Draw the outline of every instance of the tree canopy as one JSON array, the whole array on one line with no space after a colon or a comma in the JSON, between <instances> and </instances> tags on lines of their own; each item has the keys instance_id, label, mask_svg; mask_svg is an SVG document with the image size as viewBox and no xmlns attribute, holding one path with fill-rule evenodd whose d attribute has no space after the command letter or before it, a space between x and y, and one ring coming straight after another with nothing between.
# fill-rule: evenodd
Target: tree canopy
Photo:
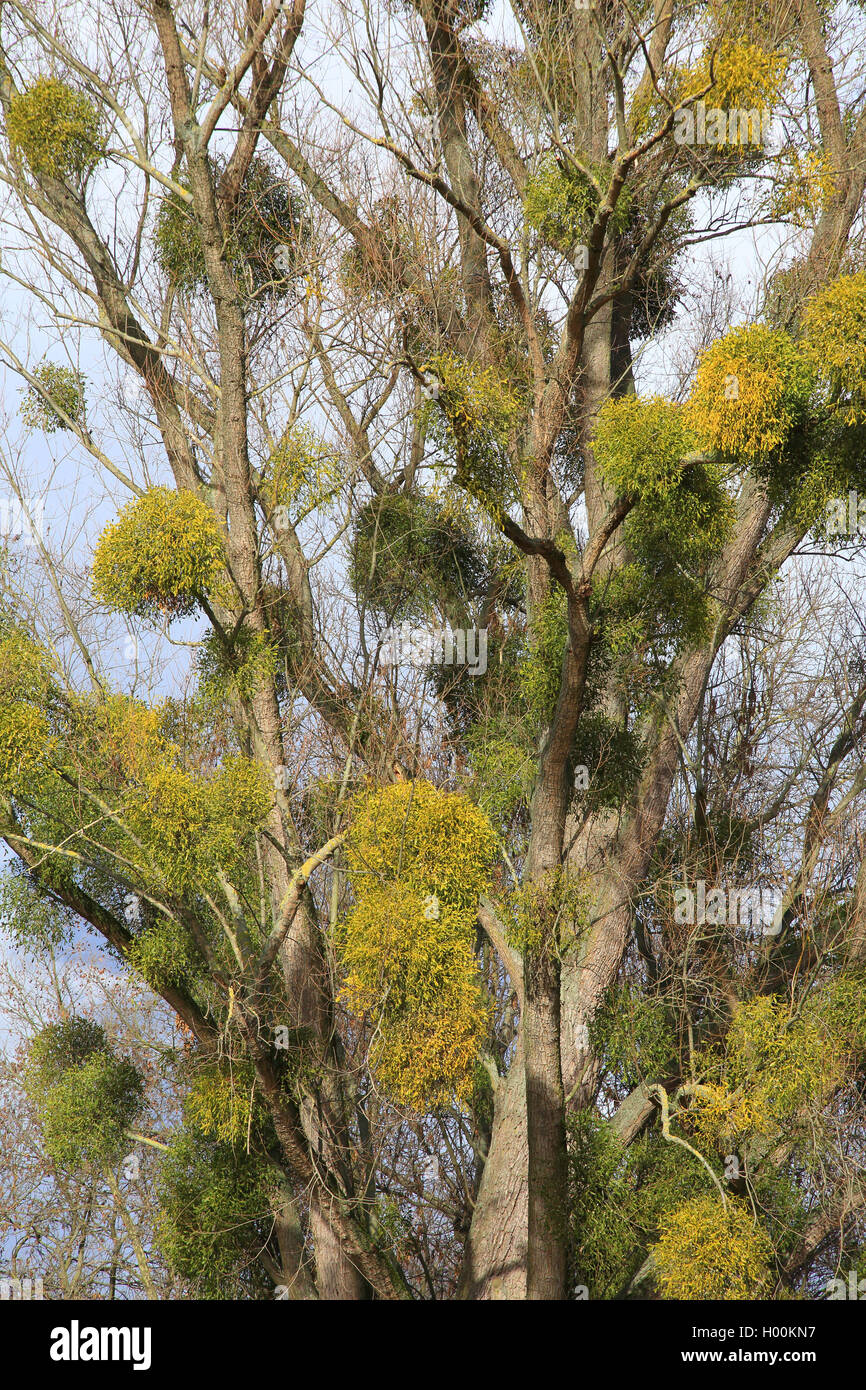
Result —
<instances>
[{"instance_id":1,"label":"tree canopy","mask_svg":"<svg viewBox=\"0 0 866 1390\"><path fill-rule=\"evenodd\" d=\"M866 1268L866 820L866 638L858 596L866 515L866 113L860 0L510 0L235 0L216 8L179 0L1 1L4 330L0 353L16 392L0 457L0 835L5 845L0 922L19 950L52 962L86 940L107 971L162 1001L146 1039L79 1000L23 1028L15 1105L39 1129L46 1177L71 1195L104 1184L130 1244L129 1279L151 1297L339 1299L822 1299L836 1273ZM124 1200L138 1154L151 1184L138 1228Z\"/></svg>"}]
</instances>

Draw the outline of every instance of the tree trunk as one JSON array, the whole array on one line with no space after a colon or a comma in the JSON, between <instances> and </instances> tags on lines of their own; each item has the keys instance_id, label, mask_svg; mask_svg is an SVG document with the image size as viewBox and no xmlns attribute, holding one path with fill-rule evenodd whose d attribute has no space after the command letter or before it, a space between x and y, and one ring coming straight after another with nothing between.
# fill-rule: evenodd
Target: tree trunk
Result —
<instances>
[{"instance_id":1,"label":"tree trunk","mask_svg":"<svg viewBox=\"0 0 866 1390\"><path fill-rule=\"evenodd\" d=\"M528 1153L526 1123L526 1082L522 1042L519 1038L507 1077L501 1079L496 1093L493 1128L489 1150L480 1183L465 1251L458 1296L468 1300L523 1300L526 1296L527 1230L528 1226Z\"/></svg>"},{"instance_id":2,"label":"tree trunk","mask_svg":"<svg viewBox=\"0 0 866 1390\"><path fill-rule=\"evenodd\" d=\"M526 1098L528 1145L528 1239L527 1298L531 1300L559 1300L565 1297L567 1259L566 1254L567 1159L564 1098L560 1050L560 964L554 953L548 949L539 962L527 971L526 998L523 1024L526 1047Z\"/></svg>"}]
</instances>

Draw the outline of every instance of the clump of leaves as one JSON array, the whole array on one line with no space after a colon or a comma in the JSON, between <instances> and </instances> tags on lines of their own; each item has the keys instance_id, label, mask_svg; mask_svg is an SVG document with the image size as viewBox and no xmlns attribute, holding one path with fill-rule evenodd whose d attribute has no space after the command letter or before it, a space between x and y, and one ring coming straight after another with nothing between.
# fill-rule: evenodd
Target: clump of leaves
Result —
<instances>
[{"instance_id":1,"label":"clump of leaves","mask_svg":"<svg viewBox=\"0 0 866 1390\"><path fill-rule=\"evenodd\" d=\"M778 996L759 996L736 1009L727 1037L725 1054L704 1059L706 1082L697 1089L685 1119L686 1126L702 1143L720 1148L754 1134L772 1135L796 1125L801 1116L805 1123L818 1111L866 1049L866 1027L863 1023L866 987L861 973L851 972L838 977L810 995L798 1013L793 1014L788 1001Z\"/></svg>"},{"instance_id":2,"label":"clump of leaves","mask_svg":"<svg viewBox=\"0 0 866 1390\"><path fill-rule=\"evenodd\" d=\"M48 721L38 708L24 702L15 702L0 707L0 784L11 790L20 790L25 782L44 764L52 746L52 738Z\"/></svg>"},{"instance_id":3,"label":"clump of leaves","mask_svg":"<svg viewBox=\"0 0 866 1390\"><path fill-rule=\"evenodd\" d=\"M475 912L480 894L487 886L497 847L495 832L483 812L460 793L444 791L421 779L413 782L399 782L357 798L346 852L355 893L364 891L364 884L399 882L412 885L420 892L436 895L440 901L459 910Z\"/></svg>"},{"instance_id":4,"label":"clump of leaves","mask_svg":"<svg viewBox=\"0 0 866 1390\"><path fill-rule=\"evenodd\" d=\"M124 811L126 823L144 845L151 863L163 881L180 891L197 883L212 883L218 868L230 873L244 864L253 835L266 819L273 804L274 792L263 766L251 759L235 754L225 758L221 766L208 777L198 776L163 759L143 771L141 780L126 792Z\"/></svg>"},{"instance_id":5,"label":"clump of leaves","mask_svg":"<svg viewBox=\"0 0 866 1390\"><path fill-rule=\"evenodd\" d=\"M40 76L31 88L11 95L6 120L7 136L14 151L25 159L35 177L50 177L70 182L81 177L103 154L99 113L85 93L75 89L58 78Z\"/></svg>"},{"instance_id":6,"label":"clump of leaves","mask_svg":"<svg viewBox=\"0 0 866 1390\"><path fill-rule=\"evenodd\" d=\"M714 181L723 185L733 172L765 157L760 139L777 102L787 69L787 56L781 51L730 33L730 18L725 16L726 37L709 42L696 63L671 67L663 77L661 90L647 92L633 106L631 116L635 135L644 135L669 117L671 102L677 108L676 121L681 120L680 111L694 112L695 101L705 102L707 135L711 143L701 149L702 175L712 174ZM729 113L737 113L740 119L728 121Z\"/></svg>"},{"instance_id":7,"label":"clump of leaves","mask_svg":"<svg viewBox=\"0 0 866 1390\"><path fill-rule=\"evenodd\" d=\"M611 654L635 666L635 656L648 675L647 661L662 668L684 644L701 637L709 619L703 572L729 534L734 518L733 504L722 483L721 466L696 454L697 438L686 410L663 398L628 396L607 401L598 414L594 445L603 477L616 492L636 502L623 527L630 559L613 574L602 595L604 639Z\"/></svg>"},{"instance_id":8,"label":"clump of leaves","mask_svg":"<svg viewBox=\"0 0 866 1390\"><path fill-rule=\"evenodd\" d=\"M847 425L860 424L866 421L866 270L839 277L811 299L806 306L801 321L803 352L817 374L820 388L826 405L841 415Z\"/></svg>"},{"instance_id":9,"label":"clump of leaves","mask_svg":"<svg viewBox=\"0 0 866 1390\"><path fill-rule=\"evenodd\" d=\"M532 618L529 649L519 668L519 689L531 721L537 725L547 725L552 717L560 687L563 663L569 640L567 614L567 598L563 589L557 585L552 587Z\"/></svg>"},{"instance_id":10,"label":"clump of leaves","mask_svg":"<svg viewBox=\"0 0 866 1390\"><path fill-rule=\"evenodd\" d=\"M676 1053L676 1041L667 1011L662 1001L646 995L627 982L610 988L588 1029L593 1048L607 1069L615 1075L622 1085L633 1088L642 1081L654 1082L664 1077Z\"/></svg>"},{"instance_id":11,"label":"clump of leaves","mask_svg":"<svg viewBox=\"0 0 866 1390\"><path fill-rule=\"evenodd\" d=\"M737 1199L729 1199L725 1207L716 1195L696 1196L666 1218L660 1238L653 1251L663 1298L688 1300L748 1300L765 1296L772 1282L771 1262L773 1250L769 1237L757 1223L749 1205Z\"/></svg>"},{"instance_id":12,"label":"clump of leaves","mask_svg":"<svg viewBox=\"0 0 866 1390\"><path fill-rule=\"evenodd\" d=\"M709 1213L708 1224L718 1240L716 1211L721 1210L718 1192L704 1166L679 1145L672 1144L655 1128L645 1133L625 1148L610 1124L589 1111L582 1111L568 1120L570 1261L575 1279L588 1285L591 1298L622 1299L651 1251L658 1274L657 1243L676 1232L670 1246L685 1253L687 1265L682 1271L685 1290L709 1286L708 1271L693 1263L700 1243L681 1236L676 1215L696 1204ZM752 1275L764 1271L773 1251L782 1258L793 1249L809 1216L803 1197L789 1177L775 1168L766 1173L759 1169L751 1177L751 1188L761 1219L758 1266L751 1264ZM736 1285L744 1272L735 1249L729 1248L717 1271L724 1277L714 1287ZM669 1292L667 1297L688 1297L691 1293ZM682 1224L696 1226L694 1216ZM705 1297L732 1295L708 1292Z\"/></svg>"},{"instance_id":13,"label":"clump of leaves","mask_svg":"<svg viewBox=\"0 0 866 1390\"><path fill-rule=\"evenodd\" d=\"M774 219L787 219L799 226L813 226L832 198L838 180L832 161L824 151L818 148L807 149L802 152L791 145L783 154L775 176L771 199L771 206Z\"/></svg>"},{"instance_id":14,"label":"clump of leaves","mask_svg":"<svg viewBox=\"0 0 866 1390\"><path fill-rule=\"evenodd\" d=\"M0 624L0 784L14 791L46 764L54 746L54 737L46 710L55 694L48 654L16 623L3 620Z\"/></svg>"},{"instance_id":15,"label":"clump of leaves","mask_svg":"<svg viewBox=\"0 0 866 1390\"><path fill-rule=\"evenodd\" d=\"M600 710L589 710L580 716L575 733L574 750L575 764L586 768L588 785L585 789L577 788L582 810L620 806L639 780L644 764L644 755L639 736L632 730L612 720Z\"/></svg>"},{"instance_id":16,"label":"clump of leaves","mask_svg":"<svg viewBox=\"0 0 866 1390\"><path fill-rule=\"evenodd\" d=\"M805 419L814 384L813 371L787 332L760 324L736 327L702 353L686 410L687 419L705 446L744 466L752 465L766 472Z\"/></svg>"},{"instance_id":17,"label":"clump of leaves","mask_svg":"<svg viewBox=\"0 0 866 1390\"><path fill-rule=\"evenodd\" d=\"M734 1146L748 1137L769 1135L778 1125L769 1110L767 1092L759 1086L739 1086L729 1091L727 1083L717 1084L710 1080L696 1086L687 1111L678 1117L677 1124L704 1148L717 1151Z\"/></svg>"},{"instance_id":18,"label":"clump of leaves","mask_svg":"<svg viewBox=\"0 0 866 1390\"><path fill-rule=\"evenodd\" d=\"M260 1118L261 1100L255 1096L255 1073L251 1063L221 1063L209 1065L198 1070L184 1102L184 1116L188 1127L200 1135L230 1144L245 1144L255 1119Z\"/></svg>"},{"instance_id":19,"label":"clump of leaves","mask_svg":"<svg viewBox=\"0 0 866 1390\"><path fill-rule=\"evenodd\" d=\"M817 1024L837 1054L859 1060L866 1051L866 972L861 968L850 968L824 983L808 998L803 1010L804 1017L811 1022Z\"/></svg>"},{"instance_id":20,"label":"clump of leaves","mask_svg":"<svg viewBox=\"0 0 866 1390\"><path fill-rule=\"evenodd\" d=\"M159 918L136 936L127 950L127 960L155 990L159 990L167 986L188 986L202 975L203 963L198 951L187 931L174 920Z\"/></svg>"},{"instance_id":21,"label":"clump of leaves","mask_svg":"<svg viewBox=\"0 0 866 1390\"><path fill-rule=\"evenodd\" d=\"M534 228L550 243L567 254L578 243L586 241L597 211L610 183L610 166L603 164L593 165L588 173L551 155L542 161L536 173L527 180L524 198L524 215L528 224ZM630 212L630 192L625 186L619 197L608 226L613 235L619 235L627 226Z\"/></svg>"},{"instance_id":22,"label":"clump of leaves","mask_svg":"<svg viewBox=\"0 0 866 1390\"><path fill-rule=\"evenodd\" d=\"M703 640L711 629L714 614L710 581L712 560L730 532L734 517L733 502L720 480L720 466L711 462L691 464L669 492L637 502L627 517L623 530L628 556L613 572L598 579L593 586L594 622L598 636L593 651L593 680L614 678L630 704L639 711L647 708L663 687L671 662L692 643ZM586 741L611 760L602 780L588 788L590 798L605 791L608 773L624 792L638 773L641 747L623 724L616 731L592 720L586 730ZM582 750L583 734L575 746L574 762L590 765Z\"/></svg>"},{"instance_id":23,"label":"clump of leaves","mask_svg":"<svg viewBox=\"0 0 866 1390\"><path fill-rule=\"evenodd\" d=\"M429 614L430 610L463 613L469 596L477 592L485 576L484 564L469 530L444 512L433 499L420 494L390 493L364 504L354 530L350 560L350 582L358 597L392 619Z\"/></svg>"},{"instance_id":24,"label":"clump of leaves","mask_svg":"<svg viewBox=\"0 0 866 1390\"><path fill-rule=\"evenodd\" d=\"M268 1240L273 1226L269 1203L268 1173L264 1160L245 1153L242 1145L232 1146L183 1129L172 1141L169 1152L163 1158L159 1171L157 1235L158 1245L171 1266L201 1298L236 1298L240 1290L249 1297L264 1296L264 1281L259 1271L258 1256Z\"/></svg>"},{"instance_id":25,"label":"clump of leaves","mask_svg":"<svg viewBox=\"0 0 866 1390\"><path fill-rule=\"evenodd\" d=\"M504 905L509 941L520 951L535 960L549 953L560 957L576 942L587 924L591 899L586 879L566 872L561 865L536 878L524 880L510 895Z\"/></svg>"},{"instance_id":26,"label":"clump of leaves","mask_svg":"<svg viewBox=\"0 0 866 1390\"><path fill-rule=\"evenodd\" d=\"M776 105L787 68L787 56L781 51L767 48L756 42L730 37L708 46L695 66L678 70L671 85L680 104L699 97L706 102L708 132L715 111L721 111L725 118L732 112L746 112L751 119L745 122L725 119L712 151L717 157L730 149L743 154L751 154L749 147L755 143L755 117L760 131Z\"/></svg>"},{"instance_id":27,"label":"clump of leaves","mask_svg":"<svg viewBox=\"0 0 866 1390\"><path fill-rule=\"evenodd\" d=\"M425 375L437 383L436 394L425 401L421 410L421 423L433 444L454 468L453 481L498 515L515 490L515 476L511 457L522 413L521 396L491 367L482 367L454 354L439 353L424 364Z\"/></svg>"},{"instance_id":28,"label":"clump of leaves","mask_svg":"<svg viewBox=\"0 0 866 1390\"><path fill-rule=\"evenodd\" d=\"M594 433L594 449L602 475L618 495L650 500L668 494L680 483L688 456L696 449L697 440L681 406L658 396L645 397L629 394L607 400L598 413Z\"/></svg>"},{"instance_id":29,"label":"clump of leaves","mask_svg":"<svg viewBox=\"0 0 866 1390\"><path fill-rule=\"evenodd\" d=\"M666 493L638 503L626 519L623 531L630 558L597 588L602 647L619 668L623 685L638 706L658 688L672 659L689 644L705 637L713 620L707 576L713 559L730 533L734 519L734 504L720 480L720 468L712 463L694 463L684 473L680 481Z\"/></svg>"},{"instance_id":30,"label":"clump of leaves","mask_svg":"<svg viewBox=\"0 0 866 1390\"><path fill-rule=\"evenodd\" d=\"M114 1162L128 1144L127 1131L143 1106L144 1080L133 1064L112 1052L103 1028L79 1016L45 1027L31 1042L24 1082L39 1114L46 1151L54 1163L74 1168L88 1162L102 1164Z\"/></svg>"},{"instance_id":31,"label":"clump of leaves","mask_svg":"<svg viewBox=\"0 0 866 1390\"><path fill-rule=\"evenodd\" d=\"M96 546L93 565L93 582L96 595L115 610L153 621L161 617L172 619L190 615L222 571L223 547L218 522L204 500L189 491L155 486L128 504L102 534Z\"/></svg>"},{"instance_id":32,"label":"clump of leaves","mask_svg":"<svg viewBox=\"0 0 866 1390\"><path fill-rule=\"evenodd\" d=\"M803 1105L826 1096L838 1078L841 1060L837 1051L829 1046L825 1030L814 1017L792 1017L788 1001L781 997L764 995L757 997L736 1009L727 1038L727 1080L730 1088L744 1087L761 1091L772 1114L782 1117L792 1114Z\"/></svg>"},{"instance_id":33,"label":"clump of leaves","mask_svg":"<svg viewBox=\"0 0 866 1390\"><path fill-rule=\"evenodd\" d=\"M519 808L528 806L535 780L537 760L530 746L510 735L507 729L493 729L482 723L468 732L467 743L471 764L471 784L473 796L482 810L504 829Z\"/></svg>"},{"instance_id":34,"label":"clump of leaves","mask_svg":"<svg viewBox=\"0 0 866 1390\"><path fill-rule=\"evenodd\" d=\"M474 953L475 921L479 895L488 884L497 837L484 814L461 794L444 792L425 782L396 784L358 798L347 845L349 872L356 903L340 929L340 954L346 973L344 997L354 1012L375 1015L377 1023L372 1059L381 1083L395 1099L418 1110L471 1099L475 1086L475 1065L489 1025L489 1006L483 992Z\"/></svg>"},{"instance_id":35,"label":"clump of leaves","mask_svg":"<svg viewBox=\"0 0 866 1390\"><path fill-rule=\"evenodd\" d=\"M265 293L273 297L282 297L289 292L309 232L298 197L289 188L285 179L262 157L258 156L251 161L235 206L225 217L225 256L239 282L251 293ZM184 290L195 291L207 285L207 270L200 229L191 205L173 191L161 199L154 237L157 262L165 273Z\"/></svg>"},{"instance_id":36,"label":"clump of leaves","mask_svg":"<svg viewBox=\"0 0 866 1390\"><path fill-rule=\"evenodd\" d=\"M656 1130L645 1133L625 1149L609 1123L586 1109L568 1119L570 1261L575 1279L588 1286L591 1298L610 1299L621 1297L644 1262L669 1212L707 1189L711 1181L705 1169L681 1147L669 1143Z\"/></svg>"},{"instance_id":37,"label":"clump of leaves","mask_svg":"<svg viewBox=\"0 0 866 1390\"><path fill-rule=\"evenodd\" d=\"M338 451L303 424L296 424L284 434L270 455L261 471L259 495L277 530L287 521L297 524L308 514L332 500L341 489L344 476L341 458Z\"/></svg>"},{"instance_id":38,"label":"clump of leaves","mask_svg":"<svg viewBox=\"0 0 866 1390\"><path fill-rule=\"evenodd\" d=\"M41 430L46 433L53 433L58 430L71 430L74 423L83 423L85 415L85 393L86 378L77 370L48 362L44 362L34 369L33 376L39 386L29 386L24 398L21 411L23 420L29 428Z\"/></svg>"},{"instance_id":39,"label":"clump of leaves","mask_svg":"<svg viewBox=\"0 0 866 1390\"><path fill-rule=\"evenodd\" d=\"M148 769L167 756L168 746L163 727L166 711L163 705L151 706L131 697L111 692L98 694L68 694L65 712L66 751L76 775L99 775L104 785L114 782L121 788L130 782L140 781Z\"/></svg>"},{"instance_id":40,"label":"clump of leaves","mask_svg":"<svg viewBox=\"0 0 866 1390\"><path fill-rule=\"evenodd\" d=\"M51 895L40 889L24 867L14 861L0 877L0 921L3 931L20 950L37 954L41 952L50 953L73 940L75 929L75 917L67 908Z\"/></svg>"},{"instance_id":41,"label":"clump of leaves","mask_svg":"<svg viewBox=\"0 0 866 1390\"><path fill-rule=\"evenodd\" d=\"M847 512L850 489L859 490L866 479L863 463L862 440L857 438L861 430L852 431L842 423L838 414L823 418L820 426L821 440L817 439L817 431L810 431L808 454L803 466L792 479L784 504L785 515L823 541L835 545L845 544L848 538L856 545L858 536L846 537L848 526Z\"/></svg>"},{"instance_id":42,"label":"clump of leaves","mask_svg":"<svg viewBox=\"0 0 866 1390\"><path fill-rule=\"evenodd\" d=\"M268 634L242 627L228 644L217 632L210 632L203 639L197 662L201 694L207 700L219 700L234 695L248 701L265 682L274 680L278 667L278 650L272 637Z\"/></svg>"},{"instance_id":43,"label":"clump of leaves","mask_svg":"<svg viewBox=\"0 0 866 1390\"><path fill-rule=\"evenodd\" d=\"M489 1006L484 996L474 954L474 913L459 909L402 881L380 887L367 887L341 929L341 960L347 973L341 995L354 1014L368 1014L377 1021L370 1061L382 1087L398 1102L420 1111L459 1101L466 1103L473 1095L475 1063L489 1026Z\"/></svg>"},{"instance_id":44,"label":"clump of leaves","mask_svg":"<svg viewBox=\"0 0 866 1390\"><path fill-rule=\"evenodd\" d=\"M569 1214L572 1239L571 1261L575 1278L588 1287L592 1298L613 1297L628 1275L635 1272L640 1262L635 1248L638 1244L631 1215L623 1198L624 1173L628 1166L628 1156L606 1122L588 1110L582 1110L568 1119L569 1179Z\"/></svg>"}]
</instances>

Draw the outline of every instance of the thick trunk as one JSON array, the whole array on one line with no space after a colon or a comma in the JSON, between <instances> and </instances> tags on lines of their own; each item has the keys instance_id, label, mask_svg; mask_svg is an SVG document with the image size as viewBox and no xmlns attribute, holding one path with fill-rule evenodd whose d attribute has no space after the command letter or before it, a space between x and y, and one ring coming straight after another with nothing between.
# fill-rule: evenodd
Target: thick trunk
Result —
<instances>
[{"instance_id":1,"label":"thick trunk","mask_svg":"<svg viewBox=\"0 0 866 1390\"><path fill-rule=\"evenodd\" d=\"M465 1252L458 1296L470 1300L523 1300L526 1296L527 1230L528 1224L528 1156L526 1122L526 1082L522 1044L519 1040L507 1077L500 1081L496 1094L494 1120L489 1152L482 1175Z\"/></svg>"},{"instance_id":2,"label":"thick trunk","mask_svg":"<svg viewBox=\"0 0 866 1390\"><path fill-rule=\"evenodd\" d=\"M298 1215L297 1206L290 1191L287 1188L275 1194L272 1200L274 1231L278 1243L280 1258L279 1267L271 1271L283 1296L291 1300L315 1300L318 1294L310 1272L302 1225Z\"/></svg>"},{"instance_id":3,"label":"thick trunk","mask_svg":"<svg viewBox=\"0 0 866 1390\"><path fill-rule=\"evenodd\" d=\"M560 963L552 951L528 972L523 1026L526 1050L526 1098L528 1149L528 1237L527 1298L531 1300L559 1300L565 1297L567 1254L566 1240L567 1162L564 1097L560 1053Z\"/></svg>"},{"instance_id":4,"label":"thick trunk","mask_svg":"<svg viewBox=\"0 0 866 1390\"><path fill-rule=\"evenodd\" d=\"M314 1210L311 1214L310 1224L314 1243L316 1267L316 1283L319 1298L324 1300L355 1301L370 1299L372 1291L361 1273L351 1261L331 1221L322 1210Z\"/></svg>"}]
</instances>

